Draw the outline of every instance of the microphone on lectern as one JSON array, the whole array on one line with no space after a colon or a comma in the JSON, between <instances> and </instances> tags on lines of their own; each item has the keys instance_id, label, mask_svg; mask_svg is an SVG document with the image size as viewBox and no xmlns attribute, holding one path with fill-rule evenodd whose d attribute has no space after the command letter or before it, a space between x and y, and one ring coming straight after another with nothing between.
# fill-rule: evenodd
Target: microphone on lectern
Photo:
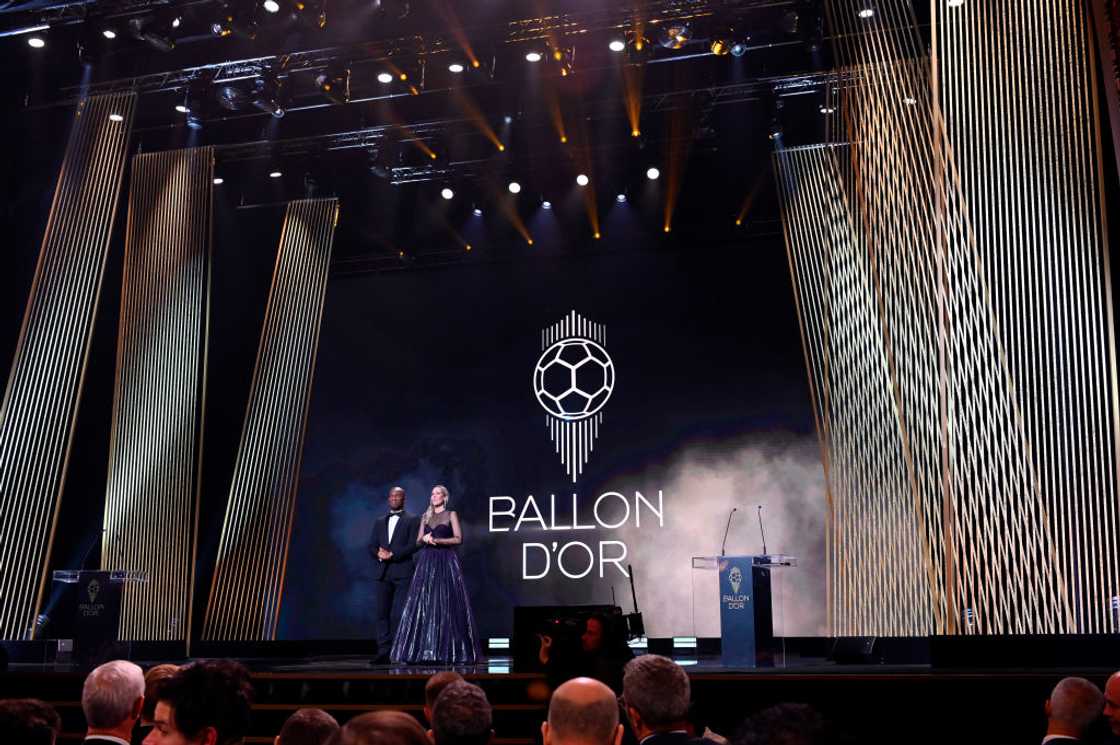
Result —
<instances>
[{"instance_id":1,"label":"microphone on lectern","mask_svg":"<svg viewBox=\"0 0 1120 745\"><path fill-rule=\"evenodd\" d=\"M733 507L730 512L725 530L725 533L721 547L721 556L725 555L726 551L726 541L728 534L731 521L733 514L737 511L737 507Z\"/></svg>"}]
</instances>

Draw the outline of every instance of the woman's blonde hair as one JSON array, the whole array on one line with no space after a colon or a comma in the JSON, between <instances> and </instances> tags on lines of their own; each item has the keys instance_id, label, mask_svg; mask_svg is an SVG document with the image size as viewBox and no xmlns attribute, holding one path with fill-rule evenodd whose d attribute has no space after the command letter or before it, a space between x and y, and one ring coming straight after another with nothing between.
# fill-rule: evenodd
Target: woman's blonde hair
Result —
<instances>
[{"instance_id":1,"label":"woman's blonde hair","mask_svg":"<svg viewBox=\"0 0 1120 745\"><path fill-rule=\"evenodd\" d=\"M445 486L436 484L433 488L433 491L438 490L441 492L444 498L444 509L446 510L450 497L449 492ZM430 520L434 514L434 510L429 500L429 504L423 515L423 524L430 524Z\"/></svg>"}]
</instances>

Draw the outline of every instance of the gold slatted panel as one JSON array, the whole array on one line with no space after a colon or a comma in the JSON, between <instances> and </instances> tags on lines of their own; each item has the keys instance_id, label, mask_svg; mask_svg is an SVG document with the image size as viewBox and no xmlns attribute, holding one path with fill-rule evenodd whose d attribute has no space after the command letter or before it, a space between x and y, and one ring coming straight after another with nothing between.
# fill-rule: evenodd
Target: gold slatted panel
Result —
<instances>
[{"instance_id":1,"label":"gold slatted panel","mask_svg":"<svg viewBox=\"0 0 1120 745\"><path fill-rule=\"evenodd\" d=\"M238 454L223 526L203 631L204 640L268 640L276 637L299 470L338 206L336 199L293 201L287 207Z\"/></svg>"},{"instance_id":2,"label":"gold slatted panel","mask_svg":"<svg viewBox=\"0 0 1120 745\"><path fill-rule=\"evenodd\" d=\"M918 36L912 8L903 0L878 1L873 18L860 18L861 1L831 0L828 9L845 78L858 82L833 93L839 112L832 136L852 143L776 153L785 229L829 491L829 614L835 634L1014 633L1088 631L1108 628L1108 603L1116 593L1116 404L1111 314L1096 143L1094 85L1084 51L1087 31L1077 2L934 3L934 54ZM1030 82L1062 93L1040 98L1026 89ZM1050 60L1042 73L1030 60Z\"/></svg>"},{"instance_id":3,"label":"gold slatted panel","mask_svg":"<svg viewBox=\"0 0 1120 745\"><path fill-rule=\"evenodd\" d=\"M1045 560L1057 563L1056 581L1066 581L1070 601L1059 629L1084 633L1116 631L1110 610L1111 598L1120 593L1120 556L1117 541L1115 348L1102 202L1100 137L1091 23L1085 4L1076 0L989 0L950 7L941 1L933 4L934 71L951 196L949 211L969 215L973 257L986 281L992 315L1005 355L1042 505L1037 517L1046 520L1055 544ZM996 577L974 587L963 582L962 604L981 607ZM1029 631L1024 625L990 618L977 621L988 630ZM962 524L978 523L981 516L962 509Z\"/></svg>"},{"instance_id":4,"label":"gold slatted panel","mask_svg":"<svg viewBox=\"0 0 1120 745\"><path fill-rule=\"evenodd\" d=\"M0 413L0 639L25 639L33 625L43 591L83 379L128 150L135 100L134 94L116 94L87 98L79 103L56 189Z\"/></svg>"},{"instance_id":5,"label":"gold slatted panel","mask_svg":"<svg viewBox=\"0 0 1120 745\"><path fill-rule=\"evenodd\" d=\"M111 443L105 508L102 568L145 571L149 582L125 586L118 638L132 640L181 640L187 638L194 560L194 544L201 455L202 408L204 392L212 214L213 148L199 148L137 155L132 164Z\"/></svg>"}]
</instances>

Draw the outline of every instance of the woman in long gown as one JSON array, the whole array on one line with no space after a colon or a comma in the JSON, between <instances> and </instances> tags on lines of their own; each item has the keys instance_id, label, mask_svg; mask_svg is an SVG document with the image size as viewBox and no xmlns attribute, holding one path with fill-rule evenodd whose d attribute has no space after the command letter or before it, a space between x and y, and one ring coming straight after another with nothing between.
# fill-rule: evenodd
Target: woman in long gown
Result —
<instances>
[{"instance_id":1,"label":"woman in long gown","mask_svg":"<svg viewBox=\"0 0 1120 745\"><path fill-rule=\"evenodd\" d=\"M406 663L444 663L463 664L476 662L480 656L480 646L475 622L456 547L463 542L457 514L446 507L450 495L444 486L438 485L432 489L429 508L424 512L416 542L426 544L418 553L413 578L390 654L391 661Z\"/></svg>"}]
</instances>

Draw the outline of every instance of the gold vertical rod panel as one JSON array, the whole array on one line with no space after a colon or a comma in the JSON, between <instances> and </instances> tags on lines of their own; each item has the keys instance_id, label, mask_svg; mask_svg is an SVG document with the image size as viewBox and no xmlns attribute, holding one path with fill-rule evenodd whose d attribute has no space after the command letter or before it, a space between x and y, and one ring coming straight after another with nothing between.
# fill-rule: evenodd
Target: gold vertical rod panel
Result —
<instances>
[{"instance_id":1,"label":"gold vertical rod panel","mask_svg":"<svg viewBox=\"0 0 1120 745\"><path fill-rule=\"evenodd\" d=\"M334 232L338 211L337 199L292 201L287 208L273 275L238 453L219 544L217 560L203 625L204 640L275 639L279 621L297 487Z\"/></svg>"},{"instance_id":2,"label":"gold vertical rod panel","mask_svg":"<svg viewBox=\"0 0 1120 745\"><path fill-rule=\"evenodd\" d=\"M0 411L0 461L5 464L0 480L0 638L24 639L32 628L45 589L60 500L64 488L80 395L84 380L95 318L130 138L135 102L134 94L114 94L84 99L79 103L60 172ZM120 121L110 120L110 114L119 115Z\"/></svg>"},{"instance_id":3,"label":"gold vertical rod panel","mask_svg":"<svg viewBox=\"0 0 1120 745\"><path fill-rule=\"evenodd\" d=\"M105 506L106 531L102 554L102 567L146 572L148 582L124 587L119 638L134 640L187 640L193 575L193 549L199 482L204 364L207 341L206 308L208 303L214 154L210 147L137 155L133 160L120 315L112 429Z\"/></svg>"}]
</instances>

